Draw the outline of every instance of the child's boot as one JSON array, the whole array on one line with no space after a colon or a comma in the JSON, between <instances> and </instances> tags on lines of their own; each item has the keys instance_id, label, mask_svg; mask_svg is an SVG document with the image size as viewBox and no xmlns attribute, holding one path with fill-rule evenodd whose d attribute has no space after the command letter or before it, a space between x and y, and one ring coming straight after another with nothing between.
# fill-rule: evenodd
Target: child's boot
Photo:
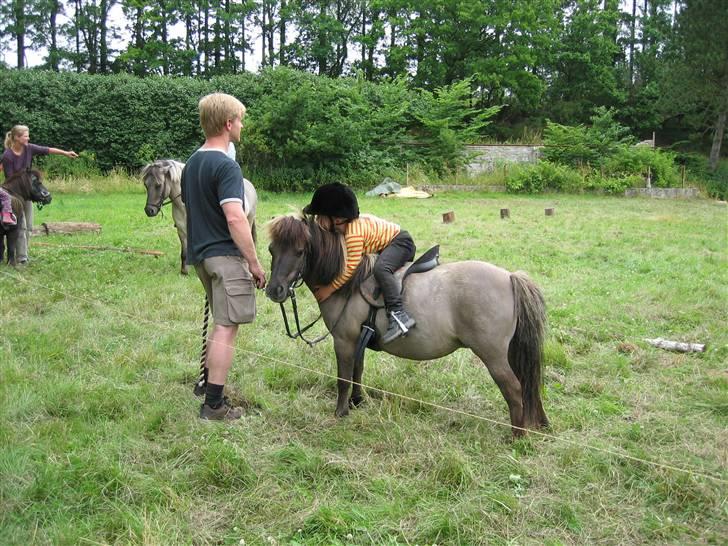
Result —
<instances>
[{"instance_id":1,"label":"child's boot","mask_svg":"<svg viewBox=\"0 0 728 546\"><path fill-rule=\"evenodd\" d=\"M13 227L17 226L17 218L13 212L2 212L0 220L3 226L8 227Z\"/></svg>"}]
</instances>

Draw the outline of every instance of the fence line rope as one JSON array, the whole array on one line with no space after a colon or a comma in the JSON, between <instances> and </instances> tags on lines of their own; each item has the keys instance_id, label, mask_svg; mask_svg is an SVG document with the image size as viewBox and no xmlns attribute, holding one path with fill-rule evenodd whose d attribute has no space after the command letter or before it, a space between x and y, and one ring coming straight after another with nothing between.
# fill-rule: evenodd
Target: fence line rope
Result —
<instances>
[{"instance_id":1,"label":"fence line rope","mask_svg":"<svg viewBox=\"0 0 728 546\"><path fill-rule=\"evenodd\" d=\"M676 466L652 460L645 459L610 449L595 446L574 440L535 430L517 427L505 422L445 406L350 380L344 380L352 384L357 384L366 389L434 408L472 418L510 429L514 428L526 431L530 434L536 435L580 448L599 452L666 470L670 470L727 484L728 480L718 476L689 468ZM16 274L0 271L5 276L35 287L53 291L67 298L74 299L91 304L99 304L117 314L139 322L152 323L156 325L162 325L170 331L177 331L173 326L163 322L154 321L121 311L100 300L74 295L40 283L34 283ZM229 348L287 366L328 378L339 380L336 375L302 366L260 353L242 348L224 345Z\"/></svg>"}]
</instances>

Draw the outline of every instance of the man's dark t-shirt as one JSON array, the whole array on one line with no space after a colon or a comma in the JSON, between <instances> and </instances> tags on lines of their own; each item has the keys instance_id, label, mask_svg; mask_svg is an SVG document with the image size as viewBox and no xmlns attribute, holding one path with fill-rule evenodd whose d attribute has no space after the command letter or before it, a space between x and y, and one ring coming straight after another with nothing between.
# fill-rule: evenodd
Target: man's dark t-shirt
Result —
<instances>
[{"instance_id":1,"label":"man's dark t-shirt","mask_svg":"<svg viewBox=\"0 0 728 546\"><path fill-rule=\"evenodd\" d=\"M216 256L241 256L240 252L232 239L222 207L224 203L238 201L242 207L244 199L243 188L243 176L239 165L222 151L198 149L188 160L182 172L182 196L187 212L187 263L193 265L201 263L204 259Z\"/></svg>"}]
</instances>

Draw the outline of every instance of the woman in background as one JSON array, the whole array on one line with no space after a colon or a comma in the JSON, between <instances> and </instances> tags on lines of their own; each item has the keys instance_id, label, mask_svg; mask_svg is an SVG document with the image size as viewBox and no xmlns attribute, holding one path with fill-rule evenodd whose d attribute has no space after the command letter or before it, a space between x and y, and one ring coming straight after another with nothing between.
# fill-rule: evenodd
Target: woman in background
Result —
<instances>
[{"instance_id":1,"label":"woman in background","mask_svg":"<svg viewBox=\"0 0 728 546\"><path fill-rule=\"evenodd\" d=\"M51 154L63 155L70 158L75 158L79 156L73 151L68 151L57 148L36 145L29 142L29 127L22 125L16 125L5 134L4 149L0 164L0 170L4 171L6 179L20 171L28 169L32 166L33 157ZM19 263L27 263L29 241L32 230L33 218L32 201L24 201L24 217L22 223L19 227L22 231L18 244L17 254Z\"/></svg>"}]
</instances>

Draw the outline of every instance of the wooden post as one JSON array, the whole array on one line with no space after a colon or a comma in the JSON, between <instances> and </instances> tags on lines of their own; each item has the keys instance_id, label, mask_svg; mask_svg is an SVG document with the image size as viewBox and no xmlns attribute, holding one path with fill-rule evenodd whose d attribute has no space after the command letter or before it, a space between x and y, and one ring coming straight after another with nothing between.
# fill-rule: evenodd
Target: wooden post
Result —
<instances>
[{"instance_id":1,"label":"wooden post","mask_svg":"<svg viewBox=\"0 0 728 546\"><path fill-rule=\"evenodd\" d=\"M501 208L500 211L500 217L501 219L505 219L510 217L509 210L508 208Z\"/></svg>"},{"instance_id":2,"label":"wooden post","mask_svg":"<svg viewBox=\"0 0 728 546\"><path fill-rule=\"evenodd\" d=\"M545 208L545 216L553 216L554 214L555 209L553 208Z\"/></svg>"},{"instance_id":3,"label":"wooden post","mask_svg":"<svg viewBox=\"0 0 728 546\"><path fill-rule=\"evenodd\" d=\"M648 170L646 180L646 186L648 189L651 188L651 168L652 167L648 166Z\"/></svg>"},{"instance_id":4,"label":"wooden post","mask_svg":"<svg viewBox=\"0 0 728 546\"><path fill-rule=\"evenodd\" d=\"M686 167L683 163L683 165L681 165L681 181L683 189L685 187L686 171Z\"/></svg>"},{"instance_id":5,"label":"wooden post","mask_svg":"<svg viewBox=\"0 0 728 546\"><path fill-rule=\"evenodd\" d=\"M449 211L447 212L442 214L443 223L450 223L454 222L455 218L454 211Z\"/></svg>"}]
</instances>

